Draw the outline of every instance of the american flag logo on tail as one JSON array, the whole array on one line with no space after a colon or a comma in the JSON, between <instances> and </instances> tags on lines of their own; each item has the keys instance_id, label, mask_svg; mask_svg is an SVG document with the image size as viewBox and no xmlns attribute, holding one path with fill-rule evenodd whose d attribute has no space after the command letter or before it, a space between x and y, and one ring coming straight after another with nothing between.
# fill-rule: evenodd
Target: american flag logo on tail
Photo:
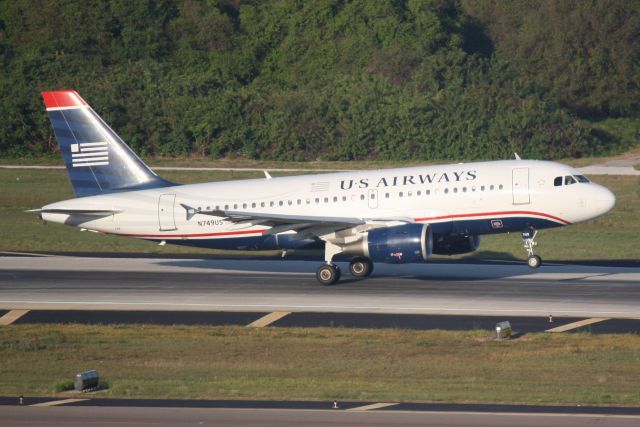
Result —
<instances>
[{"instance_id":1,"label":"american flag logo on tail","mask_svg":"<svg viewBox=\"0 0 640 427\"><path fill-rule=\"evenodd\" d=\"M105 166L109 165L108 150L108 142L91 142L85 143L71 144L72 167L76 167L101 166Z\"/></svg>"}]
</instances>

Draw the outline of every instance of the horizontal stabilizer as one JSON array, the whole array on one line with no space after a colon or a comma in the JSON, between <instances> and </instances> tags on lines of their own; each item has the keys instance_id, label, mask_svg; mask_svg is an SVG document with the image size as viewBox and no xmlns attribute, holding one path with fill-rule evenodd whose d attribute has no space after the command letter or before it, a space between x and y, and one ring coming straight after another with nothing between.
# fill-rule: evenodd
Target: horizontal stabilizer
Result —
<instances>
[{"instance_id":1,"label":"horizontal stabilizer","mask_svg":"<svg viewBox=\"0 0 640 427\"><path fill-rule=\"evenodd\" d=\"M91 209L31 209L24 212L33 213L46 213L55 214L78 215L85 215L106 216L116 214L122 212L119 210Z\"/></svg>"}]
</instances>

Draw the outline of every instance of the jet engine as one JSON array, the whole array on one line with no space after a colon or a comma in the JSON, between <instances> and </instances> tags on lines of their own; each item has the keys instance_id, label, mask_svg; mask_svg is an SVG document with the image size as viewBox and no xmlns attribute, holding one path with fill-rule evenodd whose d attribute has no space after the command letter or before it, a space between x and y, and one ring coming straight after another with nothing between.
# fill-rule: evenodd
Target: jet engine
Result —
<instances>
[{"instance_id":1,"label":"jet engine","mask_svg":"<svg viewBox=\"0 0 640 427\"><path fill-rule=\"evenodd\" d=\"M419 263L427 261L433 250L433 243L432 230L428 224L407 224L398 226L379 228L371 230L359 242L346 246L342 253L367 257L373 262L396 263Z\"/></svg>"},{"instance_id":2,"label":"jet engine","mask_svg":"<svg viewBox=\"0 0 640 427\"><path fill-rule=\"evenodd\" d=\"M473 252L479 248L480 244L480 236L476 235L459 235L455 236L448 236L436 239L433 246L433 253L440 255L453 255Z\"/></svg>"}]
</instances>

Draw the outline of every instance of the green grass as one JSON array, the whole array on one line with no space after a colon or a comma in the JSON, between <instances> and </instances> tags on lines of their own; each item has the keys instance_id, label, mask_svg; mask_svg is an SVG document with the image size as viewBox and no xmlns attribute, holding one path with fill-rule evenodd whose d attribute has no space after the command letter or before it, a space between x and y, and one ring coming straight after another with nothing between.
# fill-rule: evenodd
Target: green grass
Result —
<instances>
[{"instance_id":1,"label":"green grass","mask_svg":"<svg viewBox=\"0 0 640 427\"><path fill-rule=\"evenodd\" d=\"M81 232L76 228L52 224L44 224L26 210L40 207L48 203L74 197L64 170L12 170L0 169L0 180L2 187L0 194L0 223L2 227L0 251L81 252L133 252L147 254L169 253L174 254L218 254L226 252L175 246L159 246L149 242L85 232ZM540 233L538 252L546 260L638 260L640 256L636 238L640 233L640 179L636 177L610 176L598 176L593 179L616 192L617 204L613 211L604 216L586 223L564 228L545 230ZM518 234L483 236L480 252L473 254L473 258L523 258L525 254ZM184 183L260 177L261 172L193 171L163 171L166 178Z\"/></svg>"},{"instance_id":2,"label":"green grass","mask_svg":"<svg viewBox=\"0 0 640 427\"><path fill-rule=\"evenodd\" d=\"M0 394L53 395L78 372L95 368L111 386L105 397L298 399L339 399L385 401L506 402L539 404L640 405L640 337L636 335L592 335L587 333L554 335L541 333L527 335L512 341L494 341L492 331L477 330L468 332L386 330L357 330L337 328L300 329L296 328L251 329L242 327L160 326L14 325L0 329Z\"/></svg>"}]
</instances>

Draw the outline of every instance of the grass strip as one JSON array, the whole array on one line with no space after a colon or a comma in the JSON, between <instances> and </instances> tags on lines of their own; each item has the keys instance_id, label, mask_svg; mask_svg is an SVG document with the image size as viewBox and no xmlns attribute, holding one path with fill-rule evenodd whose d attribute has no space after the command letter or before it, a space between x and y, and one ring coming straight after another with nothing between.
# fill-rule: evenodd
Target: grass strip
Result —
<instances>
[{"instance_id":1,"label":"grass strip","mask_svg":"<svg viewBox=\"0 0 640 427\"><path fill-rule=\"evenodd\" d=\"M491 331L477 330L465 332L394 330L361 330L337 328L269 328L127 325L105 326L69 325L14 325L0 329L0 395L56 395L77 372L95 368L110 385L104 397L235 399L305 399L318 400L341 399L372 401L405 401L613 405L640 405L640 337L636 335L549 334L543 333L529 334L511 341L495 341Z\"/></svg>"}]
</instances>

